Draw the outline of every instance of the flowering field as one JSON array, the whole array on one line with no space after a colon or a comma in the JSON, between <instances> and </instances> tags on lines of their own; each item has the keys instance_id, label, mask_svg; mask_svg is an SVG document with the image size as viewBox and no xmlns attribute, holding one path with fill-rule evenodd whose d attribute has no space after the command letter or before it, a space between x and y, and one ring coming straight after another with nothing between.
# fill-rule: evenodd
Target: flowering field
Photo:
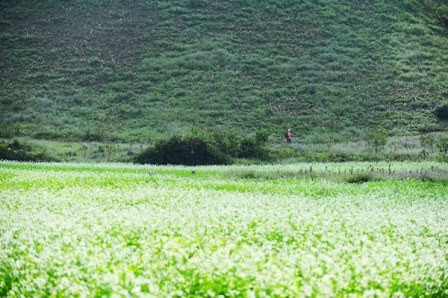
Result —
<instances>
[{"instance_id":1,"label":"flowering field","mask_svg":"<svg viewBox=\"0 0 448 298\"><path fill-rule=\"evenodd\" d=\"M164 297L198 296L203 297L372 297L441 297L448 294L448 165L435 163L348 164L305 164L266 166L199 167L195 168L119 165L35 164L0 162L0 297L99 297L103 296Z\"/></svg>"}]
</instances>

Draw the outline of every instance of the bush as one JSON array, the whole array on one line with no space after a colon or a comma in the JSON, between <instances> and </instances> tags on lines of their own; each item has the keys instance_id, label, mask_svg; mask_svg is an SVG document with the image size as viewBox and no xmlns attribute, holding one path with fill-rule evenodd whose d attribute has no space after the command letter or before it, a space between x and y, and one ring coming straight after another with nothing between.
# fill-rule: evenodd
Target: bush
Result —
<instances>
[{"instance_id":1,"label":"bush","mask_svg":"<svg viewBox=\"0 0 448 298\"><path fill-rule=\"evenodd\" d=\"M246 139L241 140L240 147L240 151L237 157L248 158L259 156L260 152L258 152L258 147L254 139L248 138L244 138Z\"/></svg>"},{"instance_id":2,"label":"bush","mask_svg":"<svg viewBox=\"0 0 448 298\"><path fill-rule=\"evenodd\" d=\"M386 132L382 130L371 130L366 134L368 147L369 147L369 151L373 149L375 153L378 153L386 145L388 140L388 136Z\"/></svg>"},{"instance_id":3,"label":"bush","mask_svg":"<svg viewBox=\"0 0 448 298\"><path fill-rule=\"evenodd\" d=\"M197 137L186 137L186 138L175 136L167 140L162 140L156 143L154 147L149 148L137 156L135 162L143 164L153 164L166 165L170 164L175 165L186 165L190 166L201 165L211 165L226 164L230 163L230 159L227 156L216 150L204 140Z\"/></svg>"},{"instance_id":4,"label":"bush","mask_svg":"<svg viewBox=\"0 0 448 298\"><path fill-rule=\"evenodd\" d=\"M253 135L242 137L233 131L210 131L194 128L191 135L186 137L175 136L167 140L162 140L157 142L154 147L149 148L138 156L135 161L139 163L189 165L204 165L227 164L231 163L232 158L239 158L256 159L265 160L270 158L266 146L268 135L266 131L258 131Z\"/></svg>"},{"instance_id":5,"label":"bush","mask_svg":"<svg viewBox=\"0 0 448 298\"><path fill-rule=\"evenodd\" d=\"M268 158L268 151L266 148L266 144L268 140L268 133L265 131L257 131L255 136L246 136L240 140L238 157L245 158L255 158L263 160Z\"/></svg>"},{"instance_id":6,"label":"bush","mask_svg":"<svg viewBox=\"0 0 448 298\"><path fill-rule=\"evenodd\" d=\"M357 174L353 176L347 178L347 182L355 184L366 183L370 181L377 181L378 179L368 174Z\"/></svg>"},{"instance_id":7,"label":"bush","mask_svg":"<svg viewBox=\"0 0 448 298\"><path fill-rule=\"evenodd\" d=\"M248 137L244 138L240 141L239 152L237 157L244 158L254 158L262 160L264 160L268 158L268 151L265 146L266 141L262 140L260 140L258 135L254 136L256 137Z\"/></svg>"},{"instance_id":8,"label":"bush","mask_svg":"<svg viewBox=\"0 0 448 298\"><path fill-rule=\"evenodd\" d=\"M436 108L434 112L435 116L440 119L447 120L448 120L448 104Z\"/></svg>"},{"instance_id":9,"label":"bush","mask_svg":"<svg viewBox=\"0 0 448 298\"><path fill-rule=\"evenodd\" d=\"M27 144L21 144L19 141L15 140L11 143L1 142L0 145L0 160L5 160L28 161L56 161L50 157L45 154L45 150L41 148L32 148L32 146Z\"/></svg>"},{"instance_id":10,"label":"bush","mask_svg":"<svg viewBox=\"0 0 448 298\"><path fill-rule=\"evenodd\" d=\"M230 131L218 131L216 130L211 132L203 131L199 130L199 133L196 129L196 136L199 136L201 138L206 139L209 144L214 148L223 154L232 157L237 157L240 151L240 145L241 139L239 135L234 130Z\"/></svg>"}]
</instances>

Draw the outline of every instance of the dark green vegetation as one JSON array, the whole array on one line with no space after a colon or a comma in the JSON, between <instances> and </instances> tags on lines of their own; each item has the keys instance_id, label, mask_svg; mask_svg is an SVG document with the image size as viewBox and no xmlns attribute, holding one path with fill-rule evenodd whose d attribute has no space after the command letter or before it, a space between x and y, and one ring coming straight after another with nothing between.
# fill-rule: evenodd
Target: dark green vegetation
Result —
<instances>
[{"instance_id":1,"label":"dark green vegetation","mask_svg":"<svg viewBox=\"0 0 448 298\"><path fill-rule=\"evenodd\" d=\"M442 133L424 134L417 136L402 136L388 137L382 132L369 132L364 140L339 143L315 143L271 144L266 131L261 130L249 135L240 135L234 131L202 130L194 129L192 133L158 140L150 143L136 142L125 143L107 142L81 142L77 141L67 142L30 139L22 137L18 138L18 142L27 148L27 151L36 153L43 152L46 157L59 161L84 162L133 162L161 164L204 164L205 160L200 160L209 153L218 159L206 162L211 164L232 163L241 164L315 162L336 162L359 161L369 162L378 161L431 161L448 162L448 137ZM206 146L205 155L192 147L198 142ZM0 159L13 160L18 160L9 154L0 154ZM0 140L8 146L17 140ZM163 159L170 152L174 159ZM174 157L173 152L178 156Z\"/></svg>"},{"instance_id":2,"label":"dark green vegetation","mask_svg":"<svg viewBox=\"0 0 448 298\"><path fill-rule=\"evenodd\" d=\"M234 158L241 158L265 160L271 159L268 151L266 147L266 143L268 139L268 133L259 130L254 136L248 136L244 137L239 135L215 131L214 133L199 130L195 130L191 136L179 137L175 136L168 139L159 141L152 147L139 154L135 160L138 163L160 164L165 165L169 164L176 165L209 165L230 164Z\"/></svg>"},{"instance_id":3,"label":"dark green vegetation","mask_svg":"<svg viewBox=\"0 0 448 298\"><path fill-rule=\"evenodd\" d=\"M55 159L51 157L46 154L46 149L41 147L32 146L28 144L23 144L16 140L10 143L4 142L0 142L0 160L5 160L28 161L38 161L42 162L55 161Z\"/></svg>"},{"instance_id":4,"label":"dark green vegetation","mask_svg":"<svg viewBox=\"0 0 448 298\"><path fill-rule=\"evenodd\" d=\"M217 151L209 144L203 140L198 138L187 138L173 137L169 139L160 141L152 148L149 148L140 154L136 159L136 163L147 164L159 164L166 165L170 164L175 165L195 165L226 164L230 162L218 151Z\"/></svg>"},{"instance_id":5,"label":"dark green vegetation","mask_svg":"<svg viewBox=\"0 0 448 298\"><path fill-rule=\"evenodd\" d=\"M143 1L95 0L53 1L12 0L0 2L0 137L28 136L36 139L113 142L143 142L183 134L195 127L211 127L223 131L233 129L242 134L265 128L276 142L282 140L283 131L290 127L305 142L331 142L345 140L357 140L380 127L392 135L448 130L442 107L448 103L448 6L445 0L342 1L236 0L228 1L206 0Z\"/></svg>"}]
</instances>

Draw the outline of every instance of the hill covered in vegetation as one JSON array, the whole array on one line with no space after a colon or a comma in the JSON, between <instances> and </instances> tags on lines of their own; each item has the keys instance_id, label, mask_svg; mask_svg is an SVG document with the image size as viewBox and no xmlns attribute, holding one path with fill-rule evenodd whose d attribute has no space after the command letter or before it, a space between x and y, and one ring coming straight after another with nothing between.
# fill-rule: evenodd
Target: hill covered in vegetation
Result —
<instances>
[{"instance_id":1,"label":"hill covered in vegetation","mask_svg":"<svg viewBox=\"0 0 448 298\"><path fill-rule=\"evenodd\" d=\"M368 1L346 0L230 0L184 0L162 1L93 0L55 1L12 0L0 2L0 107L1 137L21 135L41 139L100 141L111 140L128 142L185 133L196 127L243 133L263 129L280 138L285 128L291 128L308 141L345 140L359 138L370 129L385 129L391 134L398 135L421 132L447 131L447 122L433 113L448 103L448 5L445 0L384 0Z\"/></svg>"}]
</instances>

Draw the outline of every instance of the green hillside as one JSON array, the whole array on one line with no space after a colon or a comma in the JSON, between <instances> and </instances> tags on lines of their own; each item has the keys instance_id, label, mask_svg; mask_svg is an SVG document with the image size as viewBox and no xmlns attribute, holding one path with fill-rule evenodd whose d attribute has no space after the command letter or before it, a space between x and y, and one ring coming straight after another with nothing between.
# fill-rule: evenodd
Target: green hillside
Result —
<instances>
[{"instance_id":1,"label":"green hillside","mask_svg":"<svg viewBox=\"0 0 448 298\"><path fill-rule=\"evenodd\" d=\"M345 0L188 0L182 1L80 0L66 1L44 0L0 1L0 116L3 134L27 136L40 139L67 140L112 140L128 142L183 133L195 128L233 129L240 133L264 128L274 136L280 136L286 128L291 128L308 141L357 139L368 129L382 128L395 135L421 132L448 131L447 122L434 116L435 109L448 103L448 5L445 0L377 0L373 1Z\"/></svg>"}]
</instances>

